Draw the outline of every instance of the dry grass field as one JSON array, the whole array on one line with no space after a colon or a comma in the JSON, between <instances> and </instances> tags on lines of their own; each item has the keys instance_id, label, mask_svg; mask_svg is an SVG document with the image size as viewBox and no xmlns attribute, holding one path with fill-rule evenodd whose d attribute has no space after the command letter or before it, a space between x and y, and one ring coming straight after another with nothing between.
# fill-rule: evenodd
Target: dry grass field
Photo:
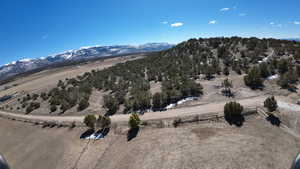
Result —
<instances>
[{"instance_id":1,"label":"dry grass field","mask_svg":"<svg viewBox=\"0 0 300 169\"><path fill-rule=\"evenodd\" d=\"M181 169L185 168L226 169L288 169L300 148L299 140L279 129L258 116L252 116L247 118L245 124L240 128L230 126L226 123L221 121L217 122L193 124L184 125L177 128L151 128L141 129L137 137L127 142L126 131L116 134L113 130L104 139L97 141L80 140L79 137L85 130L84 128L76 128L72 130L65 128L42 128L18 122L0 119L0 129L1 137L0 152L4 154L13 169L69 169L73 168L80 169L150 169Z\"/></svg>"}]
</instances>

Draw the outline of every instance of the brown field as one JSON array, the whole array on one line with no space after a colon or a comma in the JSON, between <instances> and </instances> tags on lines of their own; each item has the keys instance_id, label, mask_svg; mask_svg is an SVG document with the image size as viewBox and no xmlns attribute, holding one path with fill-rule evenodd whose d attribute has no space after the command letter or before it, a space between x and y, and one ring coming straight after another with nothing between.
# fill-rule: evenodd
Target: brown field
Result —
<instances>
[{"instance_id":1,"label":"brown field","mask_svg":"<svg viewBox=\"0 0 300 169\"><path fill-rule=\"evenodd\" d=\"M173 169L194 168L217 169L221 168L236 169L288 169L300 148L299 140L275 127L258 116L252 116L247 118L241 129L223 122L193 124L186 125L176 128L167 128L141 129L137 137L130 141L127 141L126 131L116 134L113 130L104 139L97 141L80 140L78 136L86 130L83 128L76 128L72 130L65 128L42 128L19 122L11 121L0 119L0 129L1 137L0 152L4 154L13 169L69 169L73 168L82 169L147 169L151 168L156 169Z\"/></svg>"}]
</instances>

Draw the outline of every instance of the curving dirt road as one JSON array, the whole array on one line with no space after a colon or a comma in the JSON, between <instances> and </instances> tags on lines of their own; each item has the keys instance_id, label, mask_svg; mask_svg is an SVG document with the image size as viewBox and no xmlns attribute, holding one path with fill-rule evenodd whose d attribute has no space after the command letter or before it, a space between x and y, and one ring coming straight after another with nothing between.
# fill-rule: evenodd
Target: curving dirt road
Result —
<instances>
[{"instance_id":1,"label":"curving dirt road","mask_svg":"<svg viewBox=\"0 0 300 169\"><path fill-rule=\"evenodd\" d=\"M167 119L177 117L181 117L194 115L198 115L210 113L219 113L223 112L223 109L226 102L219 102L217 103L208 103L208 104L192 106L172 109L170 109L164 112L152 112L146 113L142 116L141 117L142 120L148 120ZM68 122L82 122L84 117L82 116L45 116L29 115L25 115L12 113L1 111L0 112L0 116L6 116L31 120L44 121ZM238 100L239 103L245 107L254 107L261 106L266 97L264 96L259 96L255 97L243 99ZM114 122L127 122L129 118L128 114L124 115L115 115L111 117L113 123Z\"/></svg>"}]
</instances>

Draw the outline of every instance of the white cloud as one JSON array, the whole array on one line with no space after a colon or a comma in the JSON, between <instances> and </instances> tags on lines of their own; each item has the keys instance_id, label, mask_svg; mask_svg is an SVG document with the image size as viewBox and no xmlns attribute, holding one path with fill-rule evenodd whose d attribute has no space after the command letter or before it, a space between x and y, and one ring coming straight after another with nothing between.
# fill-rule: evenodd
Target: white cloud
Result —
<instances>
[{"instance_id":1,"label":"white cloud","mask_svg":"<svg viewBox=\"0 0 300 169\"><path fill-rule=\"evenodd\" d=\"M222 12L229 11L231 9L229 8L223 8L219 10Z\"/></svg>"},{"instance_id":2,"label":"white cloud","mask_svg":"<svg viewBox=\"0 0 300 169\"><path fill-rule=\"evenodd\" d=\"M245 13L241 13L238 15L242 17L248 15Z\"/></svg>"},{"instance_id":3,"label":"white cloud","mask_svg":"<svg viewBox=\"0 0 300 169\"><path fill-rule=\"evenodd\" d=\"M48 34L46 34L42 36L42 39L47 39L48 38Z\"/></svg>"},{"instance_id":4,"label":"white cloud","mask_svg":"<svg viewBox=\"0 0 300 169\"><path fill-rule=\"evenodd\" d=\"M283 28L282 27L284 26L282 24L278 24L274 22L270 22L269 24L273 27Z\"/></svg>"},{"instance_id":5,"label":"white cloud","mask_svg":"<svg viewBox=\"0 0 300 169\"><path fill-rule=\"evenodd\" d=\"M215 20L211 20L211 22L210 20L208 24L216 24L218 22Z\"/></svg>"},{"instance_id":6,"label":"white cloud","mask_svg":"<svg viewBox=\"0 0 300 169\"><path fill-rule=\"evenodd\" d=\"M298 25L300 25L300 21L294 21L293 24Z\"/></svg>"},{"instance_id":7,"label":"white cloud","mask_svg":"<svg viewBox=\"0 0 300 169\"><path fill-rule=\"evenodd\" d=\"M166 21L164 21L160 23L164 24L168 24L168 22Z\"/></svg>"},{"instance_id":8,"label":"white cloud","mask_svg":"<svg viewBox=\"0 0 300 169\"><path fill-rule=\"evenodd\" d=\"M170 25L172 27L179 27L183 26L183 23L181 22L177 22Z\"/></svg>"}]
</instances>

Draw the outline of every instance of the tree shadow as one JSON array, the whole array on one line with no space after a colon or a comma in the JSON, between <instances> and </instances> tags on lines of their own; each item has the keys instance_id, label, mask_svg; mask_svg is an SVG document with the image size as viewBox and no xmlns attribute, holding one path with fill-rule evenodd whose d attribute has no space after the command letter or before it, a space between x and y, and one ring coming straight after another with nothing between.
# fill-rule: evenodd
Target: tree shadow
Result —
<instances>
[{"instance_id":1,"label":"tree shadow","mask_svg":"<svg viewBox=\"0 0 300 169\"><path fill-rule=\"evenodd\" d=\"M254 90L258 90L263 91L265 87L265 85L261 84L263 85L250 86L251 89Z\"/></svg>"},{"instance_id":2,"label":"tree shadow","mask_svg":"<svg viewBox=\"0 0 300 169\"><path fill-rule=\"evenodd\" d=\"M281 120L277 117L272 114L271 114L265 119L268 121L273 125L274 125L278 127L280 126L281 122Z\"/></svg>"},{"instance_id":3,"label":"tree shadow","mask_svg":"<svg viewBox=\"0 0 300 169\"><path fill-rule=\"evenodd\" d=\"M244 126L243 125L243 124L245 121L245 119L243 115L239 115L241 116L226 117L225 116L225 120L231 125L234 125L238 127Z\"/></svg>"},{"instance_id":4,"label":"tree shadow","mask_svg":"<svg viewBox=\"0 0 300 169\"><path fill-rule=\"evenodd\" d=\"M100 133L103 137L103 138L108 135L109 131L110 133L110 128L104 128L99 130L94 134L96 135L100 135Z\"/></svg>"},{"instance_id":5,"label":"tree shadow","mask_svg":"<svg viewBox=\"0 0 300 169\"><path fill-rule=\"evenodd\" d=\"M87 137L92 135L95 131L94 129L89 129L85 131L85 132L81 134L80 139L83 139Z\"/></svg>"},{"instance_id":6,"label":"tree shadow","mask_svg":"<svg viewBox=\"0 0 300 169\"><path fill-rule=\"evenodd\" d=\"M226 90L224 89L220 92L222 92L223 96L231 98L234 98L235 95L234 94L231 90Z\"/></svg>"},{"instance_id":7,"label":"tree shadow","mask_svg":"<svg viewBox=\"0 0 300 169\"><path fill-rule=\"evenodd\" d=\"M137 136L140 129L139 127L135 127L137 128L132 128L128 131L127 136L127 141L130 141Z\"/></svg>"},{"instance_id":8,"label":"tree shadow","mask_svg":"<svg viewBox=\"0 0 300 169\"><path fill-rule=\"evenodd\" d=\"M293 86L289 86L287 90L294 93L297 93L297 89L298 89L296 86L292 85Z\"/></svg>"}]
</instances>

